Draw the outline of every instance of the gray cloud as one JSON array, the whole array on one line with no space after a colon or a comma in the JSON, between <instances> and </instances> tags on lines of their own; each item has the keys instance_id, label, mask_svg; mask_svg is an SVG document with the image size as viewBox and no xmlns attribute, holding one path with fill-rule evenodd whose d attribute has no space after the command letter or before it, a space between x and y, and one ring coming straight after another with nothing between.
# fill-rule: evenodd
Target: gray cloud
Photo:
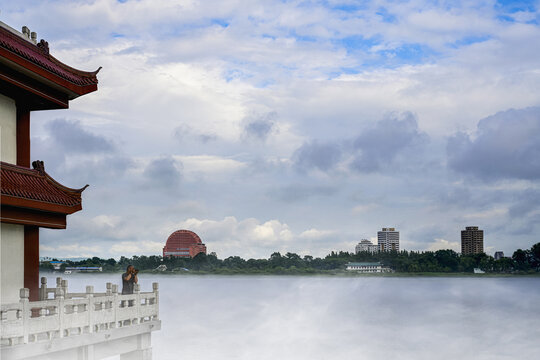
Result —
<instances>
[{"instance_id":1,"label":"gray cloud","mask_svg":"<svg viewBox=\"0 0 540 360\"><path fill-rule=\"evenodd\" d=\"M68 165L64 165L60 173L71 181L75 181L79 184L83 184L87 183L91 185L98 184L109 184L112 178L118 180L128 169L133 168L135 164L131 158L120 154L113 154L95 158L85 158L81 159L75 163L71 163Z\"/></svg>"},{"instance_id":2,"label":"gray cloud","mask_svg":"<svg viewBox=\"0 0 540 360\"><path fill-rule=\"evenodd\" d=\"M355 158L351 165L354 170L365 172L373 172L378 171L393 163L394 159L402 152L422 143L427 139L427 136L418 129L418 125L415 117L411 112L407 112L400 114L393 114L376 123L373 127L362 132L354 141L353 146L356 153Z\"/></svg>"},{"instance_id":3,"label":"gray cloud","mask_svg":"<svg viewBox=\"0 0 540 360\"><path fill-rule=\"evenodd\" d=\"M328 196L332 196L338 192L338 188L334 186L326 186L322 185L318 186L310 186L303 184L296 184L279 188L274 190L270 192L270 197L275 197L280 200L286 202L293 202L302 201L312 197Z\"/></svg>"},{"instance_id":4,"label":"gray cloud","mask_svg":"<svg viewBox=\"0 0 540 360\"><path fill-rule=\"evenodd\" d=\"M261 116L254 118L250 118L246 119L244 127L244 134L246 137L260 140L265 141L270 134L275 128L275 120L277 116L276 112L271 112Z\"/></svg>"},{"instance_id":5,"label":"gray cloud","mask_svg":"<svg viewBox=\"0 0 540 360\"><path fill-rule=\"evenodd\" d=\"M46 123L44 127L47 137L32 138L32 159L39 159L44 161L47 170L52 176L76 186L88 183L92 185L106 182L110 178L117 179L124 174L126 170L134 166L133 159L121 153L112 141L103 136L97 135L85 129L79 121L71 121L63 119L56 119Z\"/></svg>"},{"instance_id":6,"label":"gray cloud","mask_svg":"<svg viewBox=\"0 0 540 360\"><path fill-rule=\"evenodd\" d=\"M317 140L304 144L294 152L293 157L294 164L297 169L305 170L317 168L322 171L327 171L332 169L340 160L342 156L342 152L339 145L332 143L319 143Z\"/></svg>"},{"instance_id":7,"label":"gray cloud","mask_svg":"<svg viewBox=\"0 0 540 360\"><path fill-rule=\"evenodd\" d=\"M143 172L143 176L145 180L152 184L152 188L163 189L173 189L177 188L182 177L181 172L181 163L180 165L171 157L163 157L152 161L148 164Z\"/></svg>"},{"instance_id":8,"label":"gray cloud","mask_svg":"<svg viewBox=\"0 0 540 360\"><path fill-rule=\"evenodd\" d=\"M115 147L112 141L102 136L94 134L84 129L79 121L70 121L63 119L57 119L49 122L45 125L45 129L47 130L49 135L55 142L55 146L61 147L67 151L78 153L100 153L111 152L115 150Z\"/></svg>"},{"instance_id":9,"label":"gray cloud","mask_svg":"<svg viewBox=\"0 0 540 360\"><path fill-rule=\"evenodd\" d=\"M211 133L205 133L197 131L188 125L182 124L175 129L174 135L178 140L183 142L187 140L194 140L200 142L204 144L217 140L218 138L215 134Z\"/></svg>"},{"instance_id":10,"label":"gray cloud","mask_svg":"<svg viewBox=\"0 0 540 360\"><path fill-rule=\"evenodd\" d=\"M450 168L458 172L476 177L486 181L492 181L502 179L521 179L536 180L540 178L540 107L532 107L518 110L511 109L483 119L478 124L476 138L462 132L457 133L448 140L447 146L448 164Z\"/></svg>"},{"instance_id":11,"label":"gray cloud","mask_svg":"<svg viewBox=\"0 0 540 360\"><path fill-rule=\"evenodd\" d=\"M531 189L526 189L528 190L523 191L518 194L516 194L514 198L516 202L509 208L509 215L512 217L518 217L520 218L528 215L532 212L540 209L540 191Z\"/></svg>"}]
</instances>

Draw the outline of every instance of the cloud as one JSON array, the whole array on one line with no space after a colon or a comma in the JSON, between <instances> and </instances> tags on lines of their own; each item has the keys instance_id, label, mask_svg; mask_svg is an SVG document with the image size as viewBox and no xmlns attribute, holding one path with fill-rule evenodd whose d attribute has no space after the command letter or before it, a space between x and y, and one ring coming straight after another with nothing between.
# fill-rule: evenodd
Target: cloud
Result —
<instances>
[{"instance_id":1,"label":"cloud","mask_svg":"<svg viewBox=\"0 0 540 360\"><path fill-rule=\"evenodd\" d=\"M82 245L79 243L70 243L56 246L40 245L40 250L45 252L56 258L90 258L98 254L103 252L103 247L96 245L92 246Z\"/></svg>"},{"instance_id":2,"label":"cloud","mask_svg":"<svg viewBox=\"0 0 540 360\"><path fill-rule=\"evenodd\" d=\"M261 116L253 116L244 120L245 124L243 129L244 133L247 138L256 139L264 142L267 138L275 128L275 119L277 118L277 114L275 112L271 112Z\"/></svg>"},{"instance_id":3,"label":"cloud","mask_svg":"<svg viewBox=\"0 0 540 360\"><path fill-rule=\"evenodd\" d=\"M160 254L164 246L164 242L148 241L124 241L115 243L111 246L110 251L116 256L124 256L129 257L134 255L149 254Z\"/></svg>"},{"instance_id":4,"label":"cloud","mask_svg":"<svg viewBox=\"0 0 540 360\"><path fill-rule=\"evenodd\" d=\"M514 204L510 206L509 210L509 214L511 217L520 218L528 215L532 213L540 213L540 191L531 189L528 189L515 195L514 200Z\"/></svg>"},{"instance_id":5,"label":"cloud","mask_svg":"<svg viewBox=\"0 0 540 360\"><path fill-rule=\"evenodd\" d=\"M457 177L485 178L480 159L470 167L464 165L476 143L478 120L505 109L538 106L540 47L532 46L540 36L538 9L526 9L510 14L489 2L454 2L450 5L429 1L364 3L360 6L342 6L335 2L185 2L178 4L163 0L128 1L124 3L105 0L48 2L28 0L23 10L17 2L6 2L2 8L2 21L17 28L27 24L49 42L52 55L69 65L89 71L101 66L99 90L70 102L70 109L61 111L66 120L55 123L57 134L48 132L60 112L46 111L32 113L32 158L44 160L48 171L62 183L74 187L91 184L84 194L84 211L70 216L66 232L44 232L47 247L59 239L81 243L99 243L105 257L113 242L166 239L165 229L183 219L243 219L277 219L293 233L293 240L265 247L255 242L238 244L231 240L230 254L267 256L275 249L301 250L324 255L324 251L346 249L355 234L374 234L376 223L405 224L412 231L428 224L441 224L427 236L413 236L403 230L404 241L418 238L419 251L435 238L453 239L451 229L462 229L462 214L480 213L495 208L508 208L508 215L495 217L489 228L491 242L510 253L515 244L527 248L537 240L533 235L510 236L501 222L511 221L511 229L523 228L524 222L538 223L532 202L518 192L538 188L538 177L513 169L504 172L504 181L493 183L453 180ZM91 219L104 214L123 218L114 228L94 226L99 232L85 228L74 219ZM332 242L312 241L299 236L305 229L338 228ZM467 135L462 149L446 156L447 136L461 129ZM172 188L182 188L182 201L202 204L197 209L175 208L179 198L169 195ZM168 190L161 194L145 191L156 186ZM525 158L530 174L539 167ZM516 169L523 156L510 159Z\"/></svg>"},{"instance_id":6,"label":"cloud","mask_svg":"<svg viewBox=\"0 0 540 360\"><path fill-rule=\"evenodd\" d=\"M54 146L62 148L66 151L85 154L92 153L106 153L115 151L115 146L112 141L102 136L90 132L82 127L80 121L73 121L62 119L58 119L48 122L45 126L49 136L54 142Z\"/></svg>"},{"instance_id":7,"label":"cloud","mask_svg":"<svg viewBox=\"0 0 540 360\"><path fill-rule=\"evenodd\" d=\"M218 140L218 135L211 133L200 132L188 125L184 124L179 126L175 130L175 137L182 143L192 140L196 140L205 144L214 141Z\"/></svg>"},{"instance_id":8,"label":"cloud","mask_svg":"<svg viewBox=\"0 0 540 360\"><path fill-rule=\"evenodd\" d=\"M392 167L396 158L403 152L421 144L427 140L427 136L419 130L416 118L413 114L409 112L398 114L391 114L375 124L373 127L367 129L354 139L353 146L355 152L354 159L351 164L352 169L362 172L373 172Z\"/></svg>"},{"instance_id":9,"label":"cloud","mask_svg":"<svg viewBox=\"0 0 540 360\"><path fill-rule=\"evenodd\" d=\"M443 239L435 239L435 241L429 244L428 245L428 251L434 251L448 249L455 250L453 251L459 252L461 251L459 242L453 242Z\"/></svg>"},{"instance_id":10,"label":"cloud","mask_svg":"<svg viewBox=\"0 0 540 360\"><path fill-rule=\"evenodd\" d=\"M155 189L170 190L174 190L178 188L182 177L182 163L180 163L170 156L168 156L152 160L145 168L142 175L148 185Z\"/></svg>"},{"instance_id":11,"label":"cloud","mask_svg":"<svg viewBox=\"0 0 540 360\"><path fill-rule=\"evenodd\" d=\"M305 143L295 151L292 157L296 168L302 170L306 170L317 169L321 171L328 171L334 168L342 157L342 152L339 145L332 143L322 143L315 140L310 142Z\"/></svg>"},{"instance_id":12,"label":"cloud","mask_svg":"<svg viewBox=\"0 0 540 360\"><path fill-rule=\"evenodd\" d=\"M478 124L476 133L474 137L462 132L457 133L449 138L447 146L448 163L450 168L457 172L490 182L505 179L517 179L536 180L540 179L540 107L530 107L523 109L515 110L513 109L498 113L481 120Z\"/></svg>"},{"instance_id":13,"label":"cloud","mask_svg":"<svg viewBox=\"0 0 540 360\"><path fill-rule=\"evenodd\" d=\"M356 214L370 212L368 211L373 211L381 207L381 204L375 203L369 203L365 204L361 204L354 207L353 206L352 212Z\"/></svg>"},{"instance_id":14,"label":"cloud","mask_svg":"<svg viewBox=\"0 0 540 360\"><path fill-rule=\"evenodd\" d=\"M315 228L311 228L313 229L306 230L299 234L298 238L303 239L312 240L316 240L329 237L330 236L335 234L335 231L327 230L319 230Z\"/></svg>"},{"instance_id":15,"label":"cloud","mask_svg":"<svg viewBox=\"0 0 540 360\"><path fill-rule=\"evenodd\" d=\"M336 186L318 185L298 184L294 184L271 190L269 193L270 196L278 199L285 202L293 202L304 201L310 198L315 197L326 197L335 195L339 190Z\"/></svg>"},{"instance_id":16,"label":"cloud","mask_svg":"<svg viewBox=\"0 0 540 360\"><path fill-rule=\"evenodd\" d=\"M273 251L287 249L293 239L293 234L288 225L274 219L262 222L254 218L248 218L240 221L230 216L220 220L201 219L191 218L177 224L179 229L187 229L196 232L207 244L210 251L216 251L220 257L224 257L232 255L245 254L245 256L257 256L266 257ZM265 250L268 254L264 253Z\"/></svg>"}]
</instances>

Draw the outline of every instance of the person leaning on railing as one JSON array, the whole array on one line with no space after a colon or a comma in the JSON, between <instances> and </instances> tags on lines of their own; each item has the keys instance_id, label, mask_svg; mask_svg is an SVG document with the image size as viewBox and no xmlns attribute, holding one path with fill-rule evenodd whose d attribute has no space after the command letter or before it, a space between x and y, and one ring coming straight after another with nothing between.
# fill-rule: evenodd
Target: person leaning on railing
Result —
<instances>
[{"instance_id":1,"label":"person leaning on railing","mask_svg":"<svg viewBox=\"0 0 540 360\"><path fill-rule=\"evenodd\" d=\"M138 283L138 276L137 278L138 271L139 270L135 269L133 265L129 265L126 270L126 273L122 274L122 294L133 294L134 290L134 284Z\"/></svg>"}]
</instances>

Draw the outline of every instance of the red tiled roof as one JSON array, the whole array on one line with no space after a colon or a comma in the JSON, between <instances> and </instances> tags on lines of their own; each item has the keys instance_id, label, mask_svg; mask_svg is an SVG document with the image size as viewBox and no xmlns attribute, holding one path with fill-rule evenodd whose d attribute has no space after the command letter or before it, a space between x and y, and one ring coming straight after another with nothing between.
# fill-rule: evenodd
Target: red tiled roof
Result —
<instances>
[{"instance_id":1,"label":"red tiled roof","mask_svg":"<svg viewBox=\"0 0 540 360\"><path fill-rule=\"evenodd\" d=\"M81 194L86 187L79 189L74 189L68 188L60 184L50 177L45 171L41 161L35 161L33 164L34 169L27 168L3 162L0 162L1 183L1 199L2 205L7 205L61 213L70 214L82 209L82 201Z\"/></svg>"},{"instance_id":2,"label":"red tiled roof","mask_svg":"<svg viewBox=\"0 0 540 360\"><path fill-rule=\"evenodd\" d=\"M97 85L98 81L96 75L100 69L93 72L86 72L72 68L53 57L49 52L48 43L42 40L36 45L26 40L6 29L0 26L0 48L3 48L23 59L73 84L83 87L90 85Z\"/></svg>"}]
</instances>

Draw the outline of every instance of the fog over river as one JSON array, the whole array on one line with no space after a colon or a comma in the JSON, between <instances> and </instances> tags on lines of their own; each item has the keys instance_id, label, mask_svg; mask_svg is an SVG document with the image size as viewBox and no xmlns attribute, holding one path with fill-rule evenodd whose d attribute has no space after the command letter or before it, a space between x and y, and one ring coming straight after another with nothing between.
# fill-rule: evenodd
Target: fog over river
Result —
<instances>
[{"instance_id":1,"label":"fog over river","mask_svg":"<svg viewBox=\"0 0 540 360\"><path fill-rule=\"evenodd\" d=\"M142 274L139 280L143 291L150 291L152 282L160 282L160 314L163 330L153 333L153 359L207 360L216 359L285 360L348 359L536 359L540 351L540 278L511 277L507 278L451 277L375 277L213 276L162 275ZM84 291L85 285L94 285L96 291L104 291L106 281L120 284L120 274L73 274L62 276L69 280L69 291ZM50 287L55 283L54 274L47 274Z\"/></svg>"}]
</instances>

